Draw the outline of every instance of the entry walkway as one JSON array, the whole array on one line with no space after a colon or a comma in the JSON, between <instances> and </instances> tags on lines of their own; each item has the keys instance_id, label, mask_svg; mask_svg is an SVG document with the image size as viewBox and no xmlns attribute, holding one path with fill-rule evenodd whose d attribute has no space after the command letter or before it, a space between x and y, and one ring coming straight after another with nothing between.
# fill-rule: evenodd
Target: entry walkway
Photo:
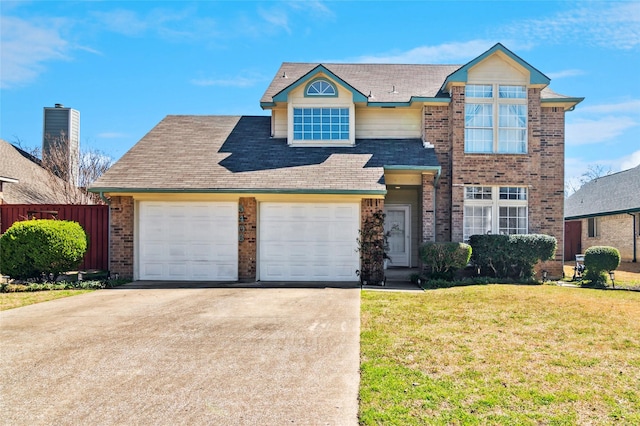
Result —
<instances>
[{"instance_id":1,"label":"entry walkway","mask_svg":"<svg viewBox=\"0 0 640 426\"><path fill-rule=\"evenodd\" d=\"M420 292L425 291L419 286L411 282L410 278L411 274L418 273L418 268L390 268L385 270L386 282L386 286L374 285L366 285L361 288L368 290L393 291L413 291Z\"/></svg>"}]
</instances>

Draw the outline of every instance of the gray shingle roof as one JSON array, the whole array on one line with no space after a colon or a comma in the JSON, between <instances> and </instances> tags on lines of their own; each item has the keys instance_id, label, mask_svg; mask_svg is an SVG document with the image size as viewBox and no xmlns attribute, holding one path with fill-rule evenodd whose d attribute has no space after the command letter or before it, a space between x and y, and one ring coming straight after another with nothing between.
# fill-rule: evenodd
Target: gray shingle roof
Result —
<instances>
[{"instance_id":1,"label":"gray shingle roof","mask_svg":"<svg viewBox=\"0 0 640 426\"><path fill-rule=\"evenodd\" d=\"M269 103L273 101L273 97L321 65L365 96L372 95L369 102L409 102L412 97L441 97L448 98L447 94L440 92L441 87L448 76L459 69L463 65L394 64L358 64L336 63L325 64L315 63L299 63L285 62L281 66L261 99L261 103ZM571 99L571 97L556 93L547 87L541 91L541 99ZM394 88L397 93L392 93Z\"/></svg>"},{"instance_id":2,"label":"gray shingle roof","mask_svg":"<svg viewBox=\"0 0 640 426\"><path fill-rule=\"evenodd\" d=\"M640 211L640 165L634 168L595 179L585 184L565 201L565 219L576 219L582 217L595 216L628 212Z\"/></svg>"},{"instance_id":3,"label":"gray shingle roof","mask_svg":"<svg viewBox=\"0 0 640 426\"><path fill-rule=\"evenodd\" d=\"M60 180L33 161L30 155L4 140L0 140L0 176L12 179L17 179L18 183L4 183L3 188L3 202L7 204L53 204L66 203L66 198L55 189L63 185L51 183Z\"/></svg>"},{"instance_id":4,"label":"gray shingle roof","mask_svg":"<svg viewBox=\"0 0 640 426\"><path fill-rule=\"evenodd\" d=\"M273 80L262 97L261 102L271 102L274 96L304 76L320 64L365 96L373 94L372 102L409 102L412 96L421 97L435 97L439 95L440 88L447 76L458 69L461 65L389 64L344 64L295 63L285 62L281 66ZM392 93L394 86L397 93Z\"/></svg>"},{"instance_id":5,"label":"gray shingle roof","mask_svg":"<svg viewBox=\"0 0 640 426\"><path fill-rule=\"evenodd\" d=\"M417 168L435 168L439 166L433 149L424 148L420 139L403 139L397 140L365 139L357 140L355 147L288 147L285 139L270 138L270 116L180 116L172 115L165 118L90 187L94 191L134 190L165 191L286 191L314 192L333 191L385 191L383 166L407 166Z\"/></svg>"}]
</instances>

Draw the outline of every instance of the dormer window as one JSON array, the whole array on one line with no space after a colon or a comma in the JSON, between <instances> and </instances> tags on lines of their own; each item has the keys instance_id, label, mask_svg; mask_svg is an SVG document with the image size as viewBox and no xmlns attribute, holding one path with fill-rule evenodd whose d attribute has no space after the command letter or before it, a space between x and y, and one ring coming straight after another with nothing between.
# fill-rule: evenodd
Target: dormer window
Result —
<instances>
[{"instance_id":1,"label":"dormer window","mask_svg":"<svg viewBox=\"0 0 640 426\"><path fill-rule=\"evenodd\" d=\"M322 140L344 141L350 139L349 124L349 108L293 108L293 117L294 123L293 127L295 140L317 141Z\"/></svg>"},{"instance_id":2,"label":"dormer window","mask_svg":"<svg viewBox=\"0 0 640 426\"><path fill-rule=\"evenodd\" d=\"M324 79L318 79L311 82L307 87L305 91L305 96L337 96L337 91L334 85L328 81Z\"/></svg>"}]
</instances>

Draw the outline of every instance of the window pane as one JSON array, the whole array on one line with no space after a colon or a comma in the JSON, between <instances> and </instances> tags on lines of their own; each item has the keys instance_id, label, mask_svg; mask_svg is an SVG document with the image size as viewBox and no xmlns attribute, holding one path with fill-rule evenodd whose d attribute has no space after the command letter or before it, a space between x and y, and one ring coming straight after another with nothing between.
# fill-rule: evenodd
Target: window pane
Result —
<instances>
[{"instance_id":1,"label":"window pane","mask_svg":"<svg viewBox=\"0 0 640 426\"><path fill-rule=\"evenodd\" d=\"M489 104L465 104L465 127L480 127L489 128L493 127L493 105Z\"/></svg>"},{"instance_id":2,"label":"window pane","mask_svg":"<svg viewBox=\"0 0 640 426\"><path fill-rule=\"evenodd\" d=\"M523 187L500 187L499 192L499 199L504 200L527 200L527 189Z\"/></svg>"},{"instance_id":3,"label":"window pane","mask_svg":"<svg viewBox=\"0 0 640 426\"><path fill-rule=\"evenodd\" d=\"M465 205L464 209L463 228L463 237L466 242L471 235L491 233L492 225L491 226L492 210L491 206L473 206Z\"/></svg>"},{"instance_id":4,"label":"window pane","mask_svg":"<svg viewBox=\"0 0 640 426\"><path fill-rule=\"evenodd\" d=\"M486 130L478 129L465 129L465 152L484 153L489 153L493 151L493 131L490 129Z\"/></svg>"},{"instance_id":5,"label":"window pane","mask_svg":"<svg viewBox=\"0 0 640 426\"><path fill-rule=\"evenodd\" d=\"M465 199L470 200L492 200L492 188L490 187L473 186L465 187Z\"/></svg>"},{"instance_id":6,"label":"window pane","mask_svg":"<svg viewBox=\"0 0 640 426\"><path fill-rule=\"evenodd\" d=\"M306 94L312 96L333 96L336 94L335 87L327 81L323 80L319 80L312 83L307 89Z\"/></svg>"},{"instance_id":7,"label":"window pane","mask_svg":"<svg viewBox=\"0 0 640 426\"><path fill-rule=\"evenodd\" d=\"M499 104L499 126L502 128L506 127L509 128L526 128L527 114L527 109L526 105L511 105Z\"/></svg>"},{"instance_id":8,"label":"window pane","mask_svg":"<svg viewBox=\"0 0 640 426\"><path fill-rule=\"evenodd\" d=\"M294 139L301 140L349 140L349 108L294 108Z\"/></svg>"},{"instance_id":9,"label":"window pane","mask_svg":"<svg viewBox=\"0 0 640 426\"><path fill-rule=\"evenodd\" d=\"M465 96L475 98L492 98L493 96L492 90L494 86L490 85L465 85Z\"/></svg>"},{"instance_id":10,"label":"window pane","mask_svg":"<svg viewBox=\"0 0 640 426\"><path fill-rule=\"evenodd\" d=\"M499 233L503 235L516 234L523 234L527 233L527 219L526 221L527 213L527 207L521 206L516 207L512 206L501 206L499 209Z\"/></svg>"},{"instance_id":11,"label":"window pane","mask_svg":"<svg viewBox=\"0 0 640 426\"><path fill-rule=\"evenodd\" d=\"M504 130L500 129L498 137L498 153L513 153L517 154L526 153L526 130Z\"/></svg>"},{"instance_id":12,"label":"window pane","mask_svg":"<svg viewBox=\"0 0 640 426\"><path fill-rule=\"evenodd\" d=\"M509 98L522 99L526 98L526 90L525 86L500 85L499 86L499 98Z\"/></svg>"}]
</instances>

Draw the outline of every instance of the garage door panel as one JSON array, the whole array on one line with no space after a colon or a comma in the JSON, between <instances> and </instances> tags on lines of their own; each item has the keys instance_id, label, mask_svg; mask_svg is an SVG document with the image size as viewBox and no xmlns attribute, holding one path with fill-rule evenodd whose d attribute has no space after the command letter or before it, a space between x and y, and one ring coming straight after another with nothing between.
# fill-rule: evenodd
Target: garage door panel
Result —
<instances>
[{"instance_id":1,"label":"garage door panel","mask_svg":"<svg viewBox=\"0 0 640 426\"><path fill-rule=\"evenodd\" d=\"M359 258L356 252L359 222L359 204L327 203L322 204L306 203L261 203L259 214L259 257L260 279L266 281L280 280L285 281L357 281L355 273L359 265Z\"/></svg>"},{"instance_id":2,"label":"garage door panel","mask_svg":"<svg viewBox=\"0 0 640 426\"><path fill-rule=\"evenodd\" d=\"M139 202L139 279L178 280L237 280L237 204L230 202Z\"/></svg>"}]
</instances>

